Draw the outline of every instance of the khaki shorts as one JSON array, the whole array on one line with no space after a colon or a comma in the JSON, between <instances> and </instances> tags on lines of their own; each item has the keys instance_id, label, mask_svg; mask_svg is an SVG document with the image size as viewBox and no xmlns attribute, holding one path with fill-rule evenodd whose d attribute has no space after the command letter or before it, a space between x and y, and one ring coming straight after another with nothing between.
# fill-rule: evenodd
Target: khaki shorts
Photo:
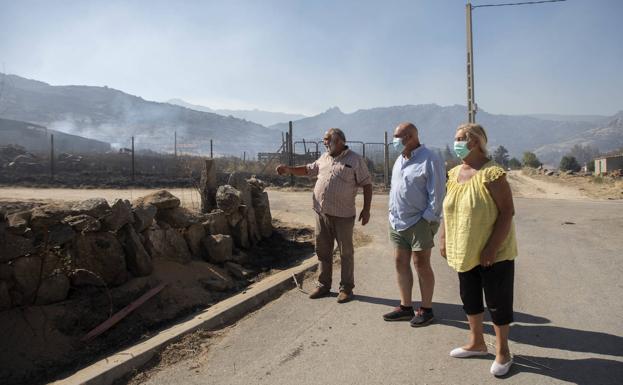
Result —
<instances>
[{"instance_id":1,"label":"khaki shorts","mask_svg":"<svg viewBox=\"0 0 623 385\"><path fill-rule=\"evenodd\" d=\"M389 238L395 247L415 251L420 251L434 248L434 237L439 227L439 222L429 222L422 218L414 225L402 231L395 231L390 224L389 229Z\"/></svg>"}]
</instances>

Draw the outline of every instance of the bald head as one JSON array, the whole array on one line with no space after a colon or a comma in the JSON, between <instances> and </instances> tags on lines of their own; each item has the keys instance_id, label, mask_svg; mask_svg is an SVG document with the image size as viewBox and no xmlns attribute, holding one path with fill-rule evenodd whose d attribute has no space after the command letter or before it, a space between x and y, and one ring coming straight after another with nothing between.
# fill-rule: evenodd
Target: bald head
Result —
<instances>
[{"instance_id":1,"label":"bald head","mask_svg":"<svg viewBox=\"0 0 623 385\"><path fill-rule=\"evenodd\" d=\"M420 146L418 134L418 130L414 124L409 122L403 122L398 125L395 129L393 137L400 139L404 147L402 152L405 157L408 157L411 152L416 148Z\"/></svg>"},{"instance_id":2,"label":"bald head","mask_svg":"<svg viewBox=\"0 0 623 385\"><path fill-rule=\"evenodd\" d=\"M401 137L408 134L409 135L418 136L418 132L417 127L412 123L408 122L405 122L401 123L395 128L394 137Z\"/></svg>"}]
</instances>

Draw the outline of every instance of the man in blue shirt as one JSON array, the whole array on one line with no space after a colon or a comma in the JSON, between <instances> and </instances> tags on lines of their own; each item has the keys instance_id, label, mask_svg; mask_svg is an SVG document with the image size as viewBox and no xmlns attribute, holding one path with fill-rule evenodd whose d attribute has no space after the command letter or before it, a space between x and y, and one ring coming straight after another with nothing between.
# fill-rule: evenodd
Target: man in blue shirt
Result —
<instances>
[{"instance_id":1,"label":"man in blue shirt","mask_svg":"<svg viewBox=\"0 0 623 385\"><path fill-rule=\"evenodd\" d=\"M433 152L419 142L418 131L414 124L406 122L397 126L394 133L393 145L401 153L396 160L392 171L391 188L389 196L389 231L390 239L395 249L395 263L401 300L400 306L382 317L387 321L410 320L410 324L415 327L428 325L434 318L432 307L432 300L434 288L434 274L430 265L431 250L434 245L433 238L439 227L445 190L446 175L444 162ZM413 275L410 264L412 258L418 278L422 300L418 310L414 311L412 304Z\"/></svg>"}]
</instances>

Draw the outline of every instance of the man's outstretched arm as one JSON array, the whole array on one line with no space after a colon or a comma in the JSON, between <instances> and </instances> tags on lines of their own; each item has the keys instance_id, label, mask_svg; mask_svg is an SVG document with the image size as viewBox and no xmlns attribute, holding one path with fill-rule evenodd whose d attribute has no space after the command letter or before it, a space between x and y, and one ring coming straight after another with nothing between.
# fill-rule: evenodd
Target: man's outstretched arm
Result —
<instances>
[{"instance_id":1,"label":"man's outstretched arm","mask_svg":"<svg viewBox=\"0 0 623 385\"><path fill-rule=\"evenodd\" d=\"M308 170L307 166L303 165L304 166L295 166L293 167L282 164L281 163L278 167L277 165L276 171L279 175L290 174L297 176L307 176L308 174Z\"/></svg>"}]
</instances>

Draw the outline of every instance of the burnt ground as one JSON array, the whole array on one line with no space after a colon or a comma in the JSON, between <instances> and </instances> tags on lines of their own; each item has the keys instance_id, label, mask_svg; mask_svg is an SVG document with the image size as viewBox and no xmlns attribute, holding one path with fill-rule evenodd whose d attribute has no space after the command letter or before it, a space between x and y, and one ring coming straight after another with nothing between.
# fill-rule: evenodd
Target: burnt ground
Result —
<instances>
[{"instance_id":1,"label":"burnt ground","mask_svg":"<svg viewBox=\"0 0 623 385\"><path fill-rule=\"evenodd\" d=\"M133 279L121 286L109 289L96 287L72 289L67 300L52 305L17 308L0 313L0 338L3 342L3 350L0 354L0 384L42 384L58 379L124 348L143 340L172 325L224 299L243 291L248 285L276 272L294 266L313 254L313 229L306 227L289 227L274 220L274 231L271 237L261 241L252 250L246 251L248 262L243 265L254 272L245 281L240 281L234 289L224 292L215 292L201 282L202 270L209 264L199 261L193 261L187 265L165 260L157 260L152 276ZM115 312L130 304L144 293L162 282L167 283L167 287L105 333L87 343L80 342L80 338ZM11 211L28 207L14 203ZM183 353L170 351L171 358Z\"/></svg>"}]
</instances>

